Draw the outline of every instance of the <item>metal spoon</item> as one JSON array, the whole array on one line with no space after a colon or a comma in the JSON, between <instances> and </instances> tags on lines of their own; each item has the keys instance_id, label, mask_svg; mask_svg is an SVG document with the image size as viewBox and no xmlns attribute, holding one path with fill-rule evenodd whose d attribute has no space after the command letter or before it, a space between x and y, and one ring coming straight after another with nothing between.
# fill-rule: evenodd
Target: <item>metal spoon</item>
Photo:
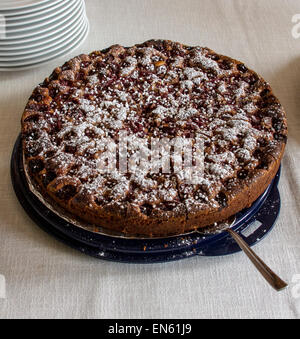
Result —
<instances>
[{"instance_id":1,"label":"metal spoon","mask_svg":"<svg viewBox=\"0 0 300 339\"><path fill-rule=\"evenodd\" d=\"M287 287L288 285L271 270L254 252L249 246L236 232L229 228L228 227L225 231L229 233L234 240L236 241L239 246L244 252L252 262L257 269L262 275L265 279L276 291L280 291Z\"/></svg>"},{"instance_id":2,"label":"metal spoon","mask_svg":"<svg viewBox=\"0 0 300 339\"><path fill-rule=\"evenodd\" d=\"M241 236L231 228L234 224L236 220L236 216L232 216L227 220L212 226L205 229L200 229L196 230L197 233L204 235L215 234L226 231L236 242L239 246L253 263L257 269L267 281L275 290L279 291L289 286L271 270L254 252L247 243L243 240Z\"/></svg>"}]
</instances>

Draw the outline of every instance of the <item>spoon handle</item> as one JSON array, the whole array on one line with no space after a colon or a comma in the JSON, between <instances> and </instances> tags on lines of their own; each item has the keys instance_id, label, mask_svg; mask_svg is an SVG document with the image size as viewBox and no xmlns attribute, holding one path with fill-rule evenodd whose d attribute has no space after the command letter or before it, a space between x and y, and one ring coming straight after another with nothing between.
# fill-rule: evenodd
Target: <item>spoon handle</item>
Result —
<instances>
[{"instance_id":1,"label":"spoon handle","mask_svg":"<svg viewBox=\"0 0 300 339\"><path fill-rule=\"evenodd\" d=\"M226 231L228 232L241 248L252 262L258 270L267 281L275 290L279 291L287 287L288 285L271 270L254 252L248 245L236 232L231 229L227 229Z\"/></svg>"}]
</instances>

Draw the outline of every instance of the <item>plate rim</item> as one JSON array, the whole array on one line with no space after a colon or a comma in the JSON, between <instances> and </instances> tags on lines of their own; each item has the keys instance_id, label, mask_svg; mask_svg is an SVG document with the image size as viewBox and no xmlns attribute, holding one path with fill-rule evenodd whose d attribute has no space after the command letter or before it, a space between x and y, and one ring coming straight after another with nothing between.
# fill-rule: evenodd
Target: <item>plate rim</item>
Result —
<instances>
[{"instance_id":1,"label":"plate rim","mask_svg":"<svg viewBox=\"0 0 300 339\"><path fill-rule=\"evenodd\" d=\"M56 37L55 35L51 37L51 38L47 40L47 38L42 38L41 41L35 40L32 44L28 44L24 47L25 46L12 47L8 47L10 48L6 51L12 52L8 54L12 54L16 51L18 51L24 49L29 49L37 47L41 45L44 45L57 39L58 37L59 39L67 33L68 33L76 26L68 25L70 26L66 29L68 30L62 30ZM82 22L86 20L86 16L82 16L78 22ZM1 49L1 44L0 46L0 51Z\"/></svg>"},{"instance_id":2,"label":"plate rim","mask_svg":"<svg viewBox=\"0 0 300 339\"><path fill-rule=\"evenodd\" d=\"M76 28L68 32L68 35L64 37L61 41L57 42L56 40L54 44L50 45L52 46L49 45L36 53L31 54L30 52L26 54L28 55L22 56L25 54L21 54L21 56L18 56L17 59L13 59L8 57L5 61L3 56L2 58L1 53L0 54L0 64L3 62L7 62L25 60L41 57L47 54L54 52L60 48L62 48L67 45L65 44L66 40L70 38L72 40L75 35L80 33L79 32L80 30L84 30L86 22L83 19L80 23L79 21L78 24ZM73 36L72 33L74 34ZM50 48L55 48L53 49Z\"/></svg>"},{"instance_id":3,"label":"plate rim","mask_svg":"<svg viewBox=\"0 0 300 339\"><path fill-rule=\"evenodd\" d=\"M27 48L22 48L28 52L21 52L23 53L18 52L18 50L12 50L11 53L2 54L1 48L0 51L0 58L4 57L8 57L18 55L26 55L31 53L34 51L44 50L48 48L50 48L54 46L58 43L63 41L69 37L70 37L70 34L75 27L75 31L81 24L81 26L85 23L86 19L83 17L78 21L77 26L72 27L72 25L67 31L63 31L58 37L58 39L54 38L50 40L45 40L44 42L26 47ZM38 48L43 45L42 49ZM19 48L19 51L23 49ZM32 51L31 48L35 48ZM50 42L51 44L48 43Z\"/></svg>"},{"instance_id":4,"label":"plate rim","mask_svg":"<svg viewBox=\"0 0 300 339\"><path fill-rule=\"evenodd\" d=\"M71 53L76 49L80 47L86 39L89 33L90 29L90 25L88 20L86 21L87 29L81 41L75 46L70 48L70 50L67 50L56 56L51 57L47 60L31 64L27 66L13 67L1 67L0 65L0 72L4 72L21 71L25 71L39 67L49 63L51 61L64 56Z\"/></svg>"},{"instance_id":5,"label":"plate rim","mask_svg":"<svg viewBox=\"0 0 300 339\"><path fill-rule=\"evenodd\" d=\"M85 11L84 10L81 14L80 11L75 15L75 16L71 18L70 22L68 22L68 24L64 26L62 25L61 27L50 34L45 34L42 36L41 37L37 36L36 35L30 38L25 39L19 38L18 39L2 40L0 42L0 48L6 48L2 46L8 45L11 46L17 45L20 43L27 43L34 42L38 40L45 39L52 36L52 37L59 33L60 33L66 29L66 27L69 28L74 24L77 19L81 16L85 17L86 15ZM5 43L2 42L4 41Z\"/></svg>"},{"instance_id":6,"label":"plate rim","mask_svg":"<svg viewBox=\"0 0 300 339\"><path fill-rule=\"evenodd\" d=\"M33 17L34 18L40 15L40 14L44 14L52 11L59 7L61 5L62 5L65 0L57 0L57 3L52 6L54 7L49 7L36 12L30 12L27 14L22 15L17 15L9 16L4 14L5 18L7 22L11 21L20 20L31 18ZM0 11L1 13L1 9Z\"/></svg>"},{"instance_id":7,"label":"plate rim","mask_svg":"<svg viewBox=\"0 0 300 339\"><path fill-rule=\"evenodd\" d=\"M47 24L51 23L57 19L61 18L61 14L65 9L69 10L72 6L72 2L74 6L74 8L76 3L80 4L79 3L80 0L69 0L72 1L68 6L66 9L63 4L61 7L58 11L53 10L53 12L49 16L41 17L37 20L31 21L26 21L24 23L21 19L19 23L13 24L8 23L10 22L6 22L6 27L15 27L29 26L36 23L37 22L41 22L42 20L42 23L40 23L31 27L31 29L34 29L39 28L43 26L43 22ZM16 32L25 30L27 29L21 28L16 28L8 31L12 32Z\"/></svg>"},{"instance_id":8,"label":"plate rim","mask_svg":"<svg viewBox=\"0 0 300 339\"><path fill-rule=\"evenodd\" d=\"M26 39L26 38L33 37L33 38L39 36L40 34L45 35L50 31L59 27L64 27L63 25L67 24L66 23L77 15L85 13L84 8L81 1L81 3L78 3L78 5L75 10L75 13L71 10L66 13L64 13L63 17L64 19L55 21L46 25L44 26L51 25L51 27L46 28L42 30L37 30L34 28L32 33L26 33L21 35L17 35L13 37L5 37L7 38L0 40L3 42ZM22 32L22 30L19 31Z\"/></svg>"},{"instance_id":9,"label":"plate rim","mask_svg":"<svg viewBox=\"0 0 300 339\"><path fill-rule=\"evenodd\" d=\"M36 1L32 3L33 2L25 4L30 0L21 0L21 1L22 6L13 7L1 8L1 6L0 5L0 10L12 10L21 9L25 8L38 6L52 0L39 0L37 3ZM15 1L13 2L17 5L18 2L21 2L19 1ZM12 3L11 1L7 1L8 3Z\"/></svg>"},{"instance_id":10,"label":"plate rim","mask_svg":"<svg viewBox=\"0 0 300 339\"><path fill-rule=\"evenodd\" d=\"M61 0L54 0L56 2L53 2L53 0L45 0L43 1L45 2L39 5L33 5L29 7L20 7L16 9L0 9L0 13L6 16L13 16L20 15L24 14L37 12L41 9L49 8L50 7L55 4ZM67 0L63 0L65 1Z\"/></svg>"},{"instance_id":11,"label":"plate rim","mask_svg":"<svg viewBox=\"0 0 300 339\"><path fill-rule=\"evenodd\" d=\"M81 39L83 39L86 34L86 32L88 29L88 24L87 21L84 28L73 40L72 38L72 43L69 45L65 45L63 49L59 52L57 52L53 55L50 56L50 58L55 58L66 50L68 50L68 48L72 48L78 44L76 43L79 43ZM37 60L32 62L28 61L25 63L19 63L14 65L8 66L10 65L5 65L0 62L0 69L4 67L10 67L14 68L21 67L37 63L43 62L49 60L46 57L41 60Z\"/></svg>"}]
</instances>

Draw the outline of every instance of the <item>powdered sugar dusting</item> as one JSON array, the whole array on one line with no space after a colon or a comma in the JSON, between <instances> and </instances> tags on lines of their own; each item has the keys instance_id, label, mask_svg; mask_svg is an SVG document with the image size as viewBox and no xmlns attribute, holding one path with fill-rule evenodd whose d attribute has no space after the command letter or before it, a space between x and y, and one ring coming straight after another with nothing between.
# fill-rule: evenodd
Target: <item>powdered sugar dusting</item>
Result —
<instances>
[{"instance_id":1,"label":"powdered sugar dusting","mask_svg":"<svg viewBox=\"0 0 300 339\"><path fill-rule=\"evenodd\" d=\"M254 150L268 138L274 141L274 117L263 120L259 114L264 99L260 95L263 87L268 86L259 79L253 80L253 73L247 70L239 71L236 64L213 53L209 49L197 47L187 48L174 42L165 47L160 41L126 49L116 45L105 53L97 52L88 56L82 56L69 63L69 69L60 69L55 76L44 85L36 89L36 96L27 106L28 113L38 111L39 118L26 123L26 151L30 158L37 157L44 160L46 169L55 173L57 180L68 176L79 179L80 184L76 190L77 196L88 196L89 206L106 206L113 203L125 210L128 202L139 209L140 213L148 216L158 210L166 216L183 207L188 211L194 208L211 208L222 204L221 193L227 189L227 182L258 161ZM142 167L135 164L135 154L142 151L147 154L147 145L141 145L140 138L144 138L149 145L150 138L173 138L178 136L185 138L195 138L200 135L205 141L205 166L203 175L198 175L196 184L190 185L183 182L185 173L165 174L154 174L149 170L147 160ZM128 150L133 173L121 173L116 170L102 175L99 169L99 155L108 150L104 139L110 138L114 141L121 130L135 136L130 139ZM40 95L47 107L41 108L38 103ZM274 106L277 113L282 108Z\"/></svg>"}]
</instances>

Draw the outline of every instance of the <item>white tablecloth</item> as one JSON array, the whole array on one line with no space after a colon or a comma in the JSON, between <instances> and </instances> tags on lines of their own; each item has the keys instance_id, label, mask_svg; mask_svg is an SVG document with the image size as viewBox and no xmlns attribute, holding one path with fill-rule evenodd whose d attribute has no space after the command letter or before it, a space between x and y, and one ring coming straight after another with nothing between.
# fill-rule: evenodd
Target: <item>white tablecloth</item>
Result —
<instances>
[{"instance_id":1,"label":"white tablecloth","mask_svg":"<svg viewBox=\"0 0 300 339\"><path fill-rule=\"evenodd\" d=\"M92 30L85 43L69 56L61 58L35 70L11 73L0 73L0 272L0 286L6 279L6 298L0 299L0 318L38 318L42 317L59 318L214 318L300 318L299 278L300 270L300 172L300 148L300 39L295 39L292 34L292 17L300 12L300 2L296 0L148 0L87 0L87 8ZM276 227L266 238L255 247L255 251L281 276L290 283L289 288L279 293L275 292L262 278L243 253L223 257L195 257L191 259L163 264L145 265L120 264L93 259L67 247L44 232L33 223L20 206L14 194L10 180L9 165L12 148L20 129L19 121L25 104L34 86L42 81L56 65L60 65L68 58L77 54L103 48L118 43L128 46L151 38L165 38L183 42L187 44L208 46L218 52L241 60L260 73L270 82L287 111L289 126L289 141L283 162L280 189L282 201L282 210Z\"/></svg>"}]
</instances>

